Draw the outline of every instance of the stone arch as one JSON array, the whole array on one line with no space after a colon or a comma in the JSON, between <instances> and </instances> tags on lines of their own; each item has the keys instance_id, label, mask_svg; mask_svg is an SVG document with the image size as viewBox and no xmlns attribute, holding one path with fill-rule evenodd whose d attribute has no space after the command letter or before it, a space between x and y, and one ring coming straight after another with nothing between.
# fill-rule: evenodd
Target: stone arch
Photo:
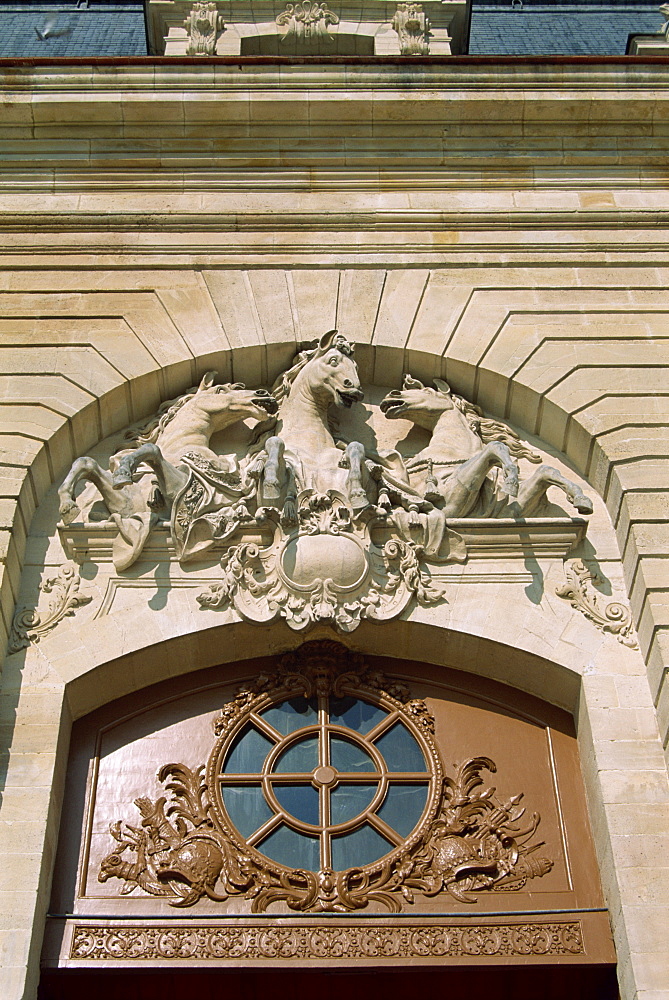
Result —
<instances>
[{"instance_id":1,"label":"stone arch","mask_svg":"<svg viewBox=\"0 0 669 1000\"><path fill-rule=\"evenodd\" d=\"M16 692L16 718L25 735L25 715L39 699L48 700L53 724L34 726L44 732L28 734L39 739L39 755L47 760L40 773L33 771L29 794L37 809L43 801L46 814L40 817L45 845L41 852L25 859L34 864L38 891L30 902L31 934L26 997L35 991L60 822L70 735L73 722L123 697L191 673L195 676L210 667L236 663L241 649L245 660L284 652L300 646L305 638L333 638L331 629L317 627L306 636L294 636L280 622L262 629L243 621L191 633L174 629L172 635L156 641L156 636L144 636L145 642L110 660L104 652L119 635L114 626L101 630L86 643L62 653L55 639L42 641L44 675L28 697L28 704L22 704L18 688L12 689L13 669L6 701ZM496 639L457 633L436 625L397 621L390 631L364 623L344 644L354 652L396 660L413 659L418 648L423 664L450 668L462 675L489 679L567 711L575 717L591 822L595 832L599 865L621 957L625 958L624 942L625 925L620 913L620 890L612 860L612 845L600 831L608 826L607 807L596 764L601 742L592 729L589 713L592 699L587 672L580 674L574 664L552 660L538 654L511 647ZM21 655L12 658L11 664L19 674ZM9 787L9 808L13 808L12 791ZM10 980L10 966L2 973Z\"/></svg>"},{"instance_id":2,"label":"stone arch","mask_svg":"<svg viewBox=\"0 0 669 1000\"><path fill-rule=\"evenodd\" d=\"M209 278L205 294L196 277L179 275L176 289L147 278L142 303L131 308L117 289L118 325L109 324L102 332L59 347L59 375L27 375L27 371L55 371L51 348L35 348L23 362L26 372L6 379L11 410L5 460L18 476L6 509L4 600L5 625L9 624L20 577L22 557L34 509L71 460L100 439L154 410L159 400L183 390L209 368L218 368L222 377L258 384L269 380L291 356L296 342L314 331L315 315L288 330L288 311L277 310L278 334L273 331L261 282L290 300L287 278L279 271ZM621 542L632 599L639 613L643 653L651 652L655 624L651 600L638 597L646 583L644 564L639 564L637 538L651 553L663 541L649 542L644 507L632 508L654 494L653 463L646 469L648 437L641 434L629 445L617 435L634 425L634 414L605 419L628 393L607 392L605 380L611 366L602 363L600 382L589 373L590 388L575 387L575 402L553 403L517 361L513 372L495 356L510 325L508 304L490 299L487 290L446 291L424 271L388 271L365 292L358 273L332 276L324 272L308 278L316 292L336 295L335 321L355 340L355 304L364 306L373 330L371 341L357 349L364 379L398 383L404 369L421 378L443 377L468 398L556 446L604 495ZM123 647L124 631L110 622L85 636L72 633L51 661L47 640L22 692L19 661L15 659L3 677L4 723L18 708L22 732L12 749L10 776L31 762L31 739L37 739L43 766L31 791L37 801L39 787L48 809L69 726L60 719L85 710L86 686L97 697L106 672L135 669L141 654L135 651L127 660L78 676L77 657L82 638L99 658L112 639ZM529 648L517 676L557 684L548 699L582 712L583 733L593 730L593 789L615 768L606 756L609 718L596 717L598 697L608 710L639 691L640 676L591 676L581 648L564 645L556 655L558 670ZM634 704L643 733L643 770L665 796L666 777L660 778L652 705L641 695ZM581 366L592 362L592 346L586 337L573 341L570 355L552 357L557 386L577 378ZM39 702L48 703L47 716L56 733L30 733L29 717L41 718ZM225 297L230 290L241 297L246 318L235 326ZM545 290L544 300L530 299L534 316L558 306L557 297ZM48 884L49 851L31 872L31 883ZM469 338L448 353L469 312ZM619 361L636 369L634 337ZM493 316L495 305L500 316L479 335L480 315ZM158 650L163 635L144 636L143 644ZM529 366L537 346L530 337L523 356ZM585 421L583 397L584 392L597 413ZM439 329L430 342L424 312ZM438 311L453 300L460 304L445 318ZM293 279L293 290L306 287L304 273ZM56 836L52 810L45 839ZM491 636L470 636L482 649ZM570 693L558 694L558 674ZM66 700L53 697L53 688L67 692ZM624 479L631 469L643 478ZM121 346L113 341L122 329ZM62 308L73 312L74 300ZM596 434L598 420L605 429Z\"/></svg>"},{"instance_id":3,"label":"stone arch","mask_svg":"<svg viewBox=\"0 0 669 1000\"><path fill-rule=\"evenodd\" d=\"M3 507L0 600L3 629L8 630L17 595L25 544L36 505L74 459L99 439L154 410L159 401L190 385L208 368L217 366L223 378L262 382L271 379L301 341L337 324L353 340L362 327L365 341L358 350L363 376L371 380L383 368L385 381L398 380L406 368L425 380L435 376L449 379L457 390L498 417L508 419L559 449L604 497L616 529L629 590L654 690L661 696L665 601L654 558L665 554L664 528L656 524L664 489L666 407L661 396L648 399L644 393L662 356L649 340L661 316L661 288L616 289L603 274L583 288L575 268L568 307L563 289L529 287L534 275L512 290L445 280L438 271L396 269L361 271L170 272L135 276L130 288L117 273L104 277L105 291L93 290L73 274L29 282L31 291L2 293L8 313L15 317L13 342L3 347L3 460L8 479ZM35 316L50 307L56 313L42 339L58 343L58 364L52 347L31 346L45 322ZM541 367L550 367L550 389L541 381ZM625 322L629 333L610 344Z\"/></svg>"}]
</instances>

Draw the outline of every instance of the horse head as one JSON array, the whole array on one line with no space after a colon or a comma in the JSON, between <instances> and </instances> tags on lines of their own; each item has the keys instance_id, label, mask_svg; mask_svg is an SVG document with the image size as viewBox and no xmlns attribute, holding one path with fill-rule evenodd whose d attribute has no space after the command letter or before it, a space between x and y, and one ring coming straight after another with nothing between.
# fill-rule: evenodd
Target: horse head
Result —
<instances>
[{"instance_id":1,"label":"horse head","mask_svg":"<svg viewBox=\"0 0 669 1000\"><path fill-rule=\"evenodd\" d=\"M435 388L429 387L408 375L405 375L402 390L392 390L380 403L380 409L388 419L407 419L428 430L433 430L437 422L444 412L455 407L454 398L447 383L439 379L434 380Z\"/></svg>"},{"instance_id":2,"label":"horse head","mask_svg":"<svg viewBox=\"0 0 669 1000\"><path fill-rule=\"evenodd\" d=\"M335 342L321 353L318 349L297 375L294 382L294 386L306 387L320 407L325 408L334 405L347 408L362 400L364 396L360 383L357 366L349 351L341 349L348 344L342 339L342 344Z\"/></svg>"},{"instance_id":3,"label":"horse head","mask_svg":"<svg viewBox=\"0 0 669 1000\"><path fill-rule=\"evenodd\" d=\"M215 384L217 372L207 372L191 400L192 405L207 413L208 417L213 420L219 415L231 418L226 423L250 417L262 421L278 411L278 402L267 389L248 390L243 383L231 383Z\"/></svg>"},{"instance_id":4,"label":"horse head","mask_svg":"<svg viewBox=\"0 0 669 1000\"><path fill-rule=\"evenodd\" d=\"M348 407L364 398L360 384L357 366L353 358L353 345L341 334L332 329L310 348L298 353L291 368L280 377L273 389L273 393L280 402L288 397L296 386L304 390L315 399L321 409L326 409L331 405Z\"/></svg>"}]
</instances>

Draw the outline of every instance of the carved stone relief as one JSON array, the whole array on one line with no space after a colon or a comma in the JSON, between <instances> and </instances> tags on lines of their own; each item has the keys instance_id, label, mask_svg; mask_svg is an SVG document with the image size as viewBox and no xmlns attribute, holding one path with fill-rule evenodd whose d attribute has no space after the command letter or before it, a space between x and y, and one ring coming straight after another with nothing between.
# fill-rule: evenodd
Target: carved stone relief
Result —
<instances>
[{"instance_id":1,"label":"carved stone relief","mask_svg":"<svg viewBox=\"0 0 669 1000\"><path fill-rule=\"evenodd\" d=\"M430 24L424 12L421 4L411 3L400 3L392 20L392 26L399 37L401 55L424 55L429 54L429 34Z\"/></svg>"},{"instance_id":2,"label":"carved stone relief","mask_svg":"<svg viewBox=\"0 0 669 1000\"><path fill-rule=\"evenodd\" d=\"M215 55L216 51L216 44L219 36L224 29L222 17L218 11L216 3L203 0L196 0L189 15L184 22L189 39L186 54L193 56Z\"/></svg>"},{"instance_id":3,"label":"carved stone relief","mask_svg":"<svg viewBox=\"0 0 669 1000\"><path fill-rule=\"evenodd\" d=\"M121 879L123 895L136 891L163 898L175 907L192 906L205 897L217 903L237 895L252 900L252 913L262 912L277 902L302 913L342 913L365 909L371 902L397 913L418 894L429 898L445 892L461 903L475 903L483 893L516 891L552 870L553 860L540 850L538 813L527 814L520 793L501 799L482 775L496 772L496 764L486 756L473 757L447 775L433 736L434 722L424 701L412 697L405 685L391 681L335 642L315 642L283 657L275 674L261 675L239 689L214 724L215 741L207 762L194 770L181 763L166 763L157 774L167 793L154 800L141 796L134 801L139 820L114 822L110 827L114 848L100 863L98 880ZM384 809L399 789L405 814L420 803L408 831ZM243 836L235 825L250 814L235 804L241 789L247 802L249 790L258 799L251 809L257 828ZM260 740L264 763L252 774L248 762ZM295 858L293 842L306 853L303 864L286 864L286 858ZM369 719L368 725L345 725L346 712ZM304 812L314 795L320 803L311 818ZM342 868L335 859L348 856L351 862ZM352 787L364 793L350 800ZM314 762L304 764L308 750Z\"/></svg>"},{"instance_id":4,"label":"carved stone relief","mask_svg":"<svg viewBox=\"0 0 669 1000\"><path fill-rule=\"evenodd\" d=\"M300 52L326 52L334 48L334 41L329 31L329 26L339 24L339 17L330 10L327 5L316 0L301 0L301 2L288 3L285 10L276 17L276 24L287 29L281 40L282 50Z\"/></svg>"},{"instance_id":5,"label":"carved stone relief","mask_svg":"<svg viewBox=\"0 0 669 1000\"><path fill-rule=\"evenodd\" d=\"M214 371L180 397L167 401L145 426L128 433L128 446L112 455L107 470L90 457L77 459L59 490L62 541L69 558L78 559L109 546L119 580L152 547L152 537L169 527L170 550L182 567L208 563L197 600L205 610L231 607L247 621L262 623L282 617L291 628L301 630L322 621L349 632L363 620L385 621L398 616L414 602L429 604L448 600L447 588L433 577L441 568L466 563L480 534L526 546L537 531L563 539L567 528L576 532L562 554L584 530L584 521L566 516L542 518L548 487L558 487L579 516L591 514L594 505L580 487L530 449L507 424L487 417L438 378L432 387L406 375L401 389L390 391L375 410L380 422L399 420L417 427L427 443L410 453L364 444L358 439L368 415L360 405L363 395L352 343L333 330L297 356L271 389L249 390L239 383L217 384ZM537 466L532 475L520 475L520 461ZM219 577L211 567L212 559L219 560Z\"/></svg>"},{"instance_id":6,"label":"carved stone relief","mask_svg":"<svg viewBox=\"0 0 669 1000\"><path fill-rule=\"evenodd\" d=\"M621 643L632 648L639 648L633 625L631 611L626 604L618 600L606 602L602 595L594 588L603 582L600 576L581 559L575 559L566 563L564 567L566 582L555 589L558 596L570 601L572 607L579 611L602 631L613 634Z\"/></svg>"},{"instance_id":7,"label":"carved stone relief","mask_svg":"<svg viewBox=\"0 0 669 1000\"><path fill-rule=\"evenodd\" d=\"M64 617L73 615L77 608L90 603L92 597L81 592L79 569L76 565L68 562L61 566L56 576L42 583L40 590L50 595L47 612L41 612L36 609L19 608L14 615L8 645L8 652L14 653L29 646L31 642L37 643L54 628Z\"/></svg>"}]
</instances>

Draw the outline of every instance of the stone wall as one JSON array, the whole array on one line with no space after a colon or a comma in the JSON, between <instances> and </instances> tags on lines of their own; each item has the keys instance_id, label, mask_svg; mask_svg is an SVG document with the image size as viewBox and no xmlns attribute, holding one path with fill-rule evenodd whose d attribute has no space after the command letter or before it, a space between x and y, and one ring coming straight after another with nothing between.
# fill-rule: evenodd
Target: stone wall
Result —
<instances>
[{"instance_id":1,"label":"stone wall","mask_svg":"<svg viewBox=\"0 0 669 1000\"><path fill-rule=\"evenodd\" d=\"M667 639L665 314L667 195L664 171L669 90L653 63L478 66L470 61L415 66L411 88L394 65L342 64L262 66L203 61L190 63L4 68L1 312L3 489L2 504L2 625L8 636L16 604L34 606L38 583L56 564L54 489L73 461L217 368L222 380L266 386L290 363L297 346L335 327L355 344L362 382L399 388L404 371L424 381L445 377L456 392L512 425L588 482L600 497L588 538L614 599L626 589L637 626L640 651L625 647L552 592L541 604L514 604L500 586L498 603L480 606L464 586L449 610L418 609L406 620L359 628L347 644L370 653L421 658L496 678L574 712L601 872L616 936L622 996L657 1000L666 993L668 955L663 935L669 904L667 865L669 790L661 737L669 724L669 687L664 683ZM3 996L34 996L71 720L115 698L179 673L288 648L300 641L279 622L259 632L228 611L217 617L184 604L176 616L148 610L88 619L84 608L37 643L6 658L0 697L6 773L0 835L6 860L2 878ZM560 560L546 567L555 587Z\"/></svg>"}]
</instances>

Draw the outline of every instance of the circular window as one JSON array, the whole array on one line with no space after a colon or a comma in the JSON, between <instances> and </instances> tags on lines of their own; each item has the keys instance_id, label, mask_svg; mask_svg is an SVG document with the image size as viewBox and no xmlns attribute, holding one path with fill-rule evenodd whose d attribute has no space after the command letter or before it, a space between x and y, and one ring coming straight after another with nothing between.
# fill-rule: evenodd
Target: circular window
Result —
<instances>
[{"instance_id":1,"label":"circular window","mask_svg":"<svg viewBox=\"0 0 669 1000\"><path fill-rule=\"evenodd\" d=\"M431 817L437 773L433 749L394 699L371 700L349 694L316 697L286 696L268 704L268 698L246 713L217 745L210 759L208 780L214 807L234 837L279 866L316 872L323 869L345 870L373 865L406 845Z\"/></svg>"}]
</instances>

